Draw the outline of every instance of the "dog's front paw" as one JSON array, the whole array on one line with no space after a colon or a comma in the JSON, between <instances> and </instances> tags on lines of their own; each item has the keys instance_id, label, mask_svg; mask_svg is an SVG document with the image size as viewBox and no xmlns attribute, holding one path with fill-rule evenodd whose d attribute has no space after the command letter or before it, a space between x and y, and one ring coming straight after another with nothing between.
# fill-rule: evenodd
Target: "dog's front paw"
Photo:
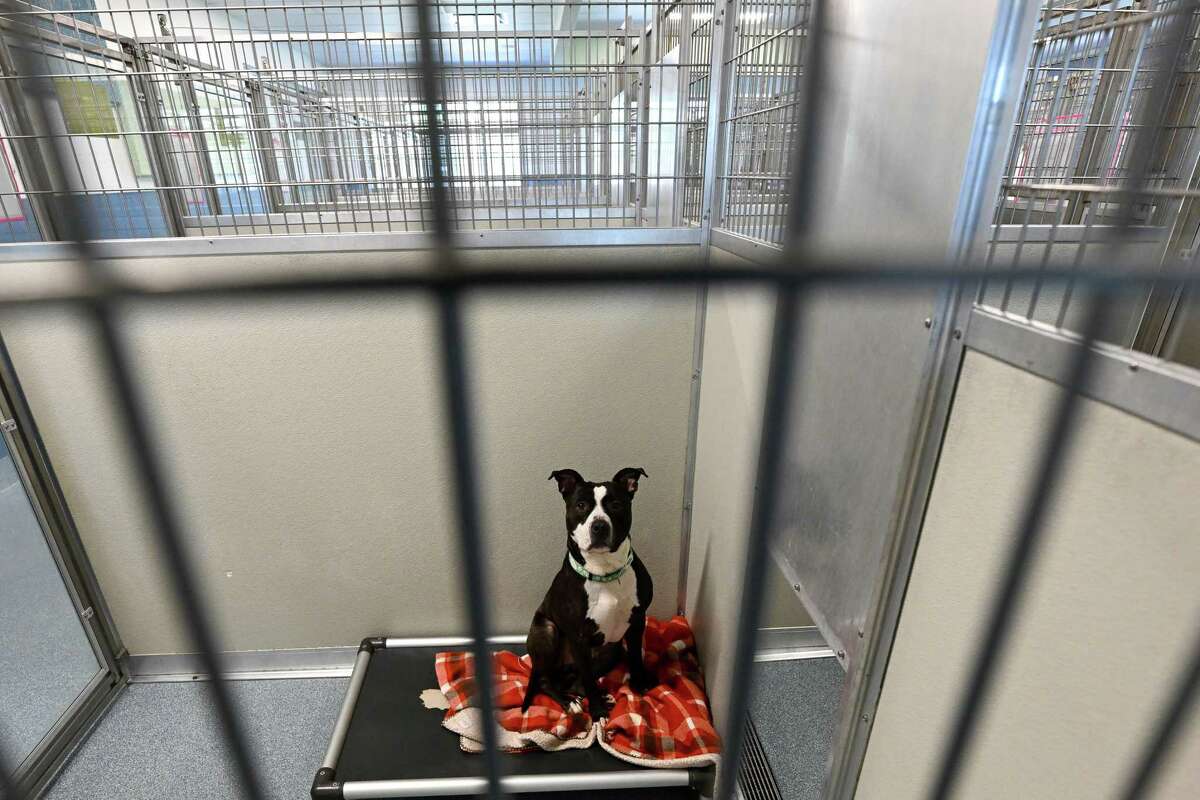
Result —
<instances>
[{"instance_id":1,"label":"dog's front paw","mask_svg":"<svg viewBox=\"0 0 1200 800\"><path fill-rule=\"evenodd\" d=\"M613 706L614 702L613 695L596 693L588 697L588 703L589 711L593 719L600 719L608 716Z\"/></svg>"},{"instance_id":2,"label":"dog's front paw","mask_svg":"<svg viewBox=\"0 0 1200 800\"><path fill-rule=\"evenodd\" d=\"M583 704L581 698L573 698L566 708L566 712L571 715L582 713L583 709Z\"/></svg>"}]
</instances>

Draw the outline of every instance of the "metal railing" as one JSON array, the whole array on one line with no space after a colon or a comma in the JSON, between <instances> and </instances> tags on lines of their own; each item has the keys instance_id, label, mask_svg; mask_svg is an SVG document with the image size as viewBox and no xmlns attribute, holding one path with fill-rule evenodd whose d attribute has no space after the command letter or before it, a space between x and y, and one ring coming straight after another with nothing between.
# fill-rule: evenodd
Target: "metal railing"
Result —
<instances>
[{"instance_id":1,"label":"metal railing","mask_svg":"<svg viewBox=\"0 0 1200 800\"><path fill-rule=\"evenodd\" d=\"M1196 188L1200 178L1200 21L1189 3L1172 0L1110 0L1068 3L1047 0L1040 16L1007 157L988 260L995 267L1020 265L1074 269L1102 261L1186 266L1196 258L1200 219ZM1183 286L1162 280L1121 294L1096 334L1102 340L1155 355L1171 357L1166 348L1170 326L1183 297ZM1030 281L996 280L980 289L979 303L1017 318L1078 331L1089 300L1073 281ZM1144 176L1131 199L1127 179L1140 170ZM1134 235L1113 226L1119 222L1140 227ZM1189 19L1183 28L1173 23L1180 17Z\"/></svg>"},{"instance_id":2,"label":"metal railing","mask_svg":"<svg viewBox=\"0 0 1200 800\"><path fill-rule=\"evenodd\" d=\"M487 650L489 587L482 551L484 533L473 474L476 448L470 397L472 373L460 316L463 297L480 293L602 285L629 288L711 285L765 286L778 292L757 465L757 491L749 536L728 714L719 722L725 742L726 775L735 775L742 749L772 515L775 510L788 417L787 401L804 372L794 357L804 301L814 289L878 288L1001 280L1071 280L1092 293L1063 395L1038 462L1000 585L981 630L986 633L972 659L970 678L945 744L931 797L946 798L953 792L1039 549L1046 515L1074 429L1080 388L1086 385L1093 365L1092 347L1115 293L1144 283L1152 276L1194 286L1197 272L1170 264L1136 270L1121 262L1003 269L963 258L951 263L888 264L814 255L806 247L814 202L812 166L821 152L822 98L827 83L822 3L812 6L804 56L803 115L794 104L787 137L791 164L783 254L775 263L741 269L663 266L650 260L613 269L530 269L499 256L486 270L461 264L455 247L456 205L463 198L453 174L455 136L442 133L455 125L444 104L465 69L439 59L435 7L427 0L399 7L412 13L419 49L408 65L419 99L417 125L427 131L428 177L417 185L436 243L436 268L361 276L332 273L275 280L203 278L187 288L168 290L134 288L97 256L93 241L103 224L80 192L61 194L68 213L58 220L75 249L81 284L24 297L0 296L0 309L70 305L88 314L99 333L101 356L116 388L117 405L153 515L154 528L180 599L187 627L212 676L221 676L221 659L186 548L176 501L163 479L161 447L136 381L132 355L115 316L118 305L131 301L180 303L218 298L255 302L304 295L332 301L365 291L377 296L422 292L434 296L439 313L439 351L455 467L463 479L454 482L474 654L480 680L489 685ZM1122 797L1144 797L1194 698L1200 678L1200 637L1139 758L1130 764ZM243 726L223 680L209 681L244 795L262 798L260 773L246 745ZM1110 203L1115 226L1128 231L1151 164L1151 137L1138 137ZM30 49L20 54L7 86L36 98L51 98L57 91ZM1166 41L1179 43L1190 29L1195 3L1179 3L1145 17L1163 25ZM73 149L68 136L46 137L49 177L57 182L72 169ZM491 733L484 763L489 797L502 797L502 772ZM1159 126L1165 104L1149 101L1139 107L1140 125ZM11 765L0 765L0 786L11 799L22 797L11 779ZM978 231L987 212L978 210L965 227ZM733 780L726 780L718 790L721 800L732 797ZM49 105L33 101L26 106L36 116ZM492 700L486 691L480 695L486 712Z\"/></svg>"},{"instance_id":3,"label":"metal railing","mask_svg":"<svg viewBox=\"0 0 1200 800\"><path fill-rule=\"evenodd\" d=\"M197 4L166 0L139 8L124 3L89 11L52 11L19 1L0 20L1 145L12 159L0 196L9 224L0 223L0 240L65 239L57 220L65 193L82 195L107 239L157 236L434 230L430 163L432 138L420 90L420 25L415 4L341 0L326 3L243 0ZM451 222L456 229L667 227L681 225L685 186L697 187L705 165L676 157L685 138L703 141L705 118L687 115L678 100L710 67L703 48L681 44L704 37L705 13L711 23L712 3L678 0L584 2L511 0L493 4L438 4L430 21L430 35L443 77L437 132L447 156L440 177L454 201ZM16 82L32 76L47 79L45 128L34 127ZM49 184L43 161L54 139L71 144L60 185ZM18 60L29 66L26 76L14 72Z\"/></svg>"},{"instance_id":4,"label":"metal railing","mask_svg":"<svg viewBox=\"0 0 1200 800\"><path fill-rule=\"evenodd\" d=\"M791 159L797 134L794 109L800 105L800 77L804 68L804 50L811 3L807 0L742 0L737 4L736 23L729 29L725 64L730 93L726 113L721 120L724 150L718 182L719 229L775 244L783 243L788 212Z\"/></svg>"}]
</instances>

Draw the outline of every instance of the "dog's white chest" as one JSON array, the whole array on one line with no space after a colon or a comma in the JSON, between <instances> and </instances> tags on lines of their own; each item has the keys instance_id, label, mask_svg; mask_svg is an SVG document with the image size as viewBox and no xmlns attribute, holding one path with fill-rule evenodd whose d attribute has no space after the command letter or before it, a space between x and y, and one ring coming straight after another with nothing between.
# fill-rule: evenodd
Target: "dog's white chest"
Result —
<instances>
[{"instance_id":1,"label":"dog's white chest","mask_svg":"<svg viewBox=\"0 0 1200 800\"><path fill-rule=\"evenodd\" d=\"M633 569L629 569L618 579L607 582L585 581L585 589L587 596L587 617L595 622L606 643L619 642L627 631L631 614L637 603L637 580Z\"/></svg>"}]
</instances>

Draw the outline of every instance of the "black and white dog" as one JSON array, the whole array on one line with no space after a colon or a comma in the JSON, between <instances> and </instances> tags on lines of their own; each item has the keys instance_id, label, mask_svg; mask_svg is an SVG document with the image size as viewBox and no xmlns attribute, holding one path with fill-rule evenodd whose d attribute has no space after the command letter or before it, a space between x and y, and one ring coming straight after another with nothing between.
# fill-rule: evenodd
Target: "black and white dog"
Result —
<instances>
[{"instance_id":1,"label":"black and white dog","mask_svg":"<svg viewBox=\"0 0 1200 800\"><path fill-rule=\"evenodd\" d=\"M624 654L632 687L642 693L652 685L643 662L643 637L646 611L653 595L651 576L634 552L630 532L632 517L631 504L645 469L628 467L617 472L610 482L592 483L570 468L551 473L566 504L567 554L532 622L526 644L533 663L530 682L522 708L527 710L538 692L543 692L572 712L581 709L578 698L586 698L593 719L606 716L612 705L598 687L597 679L612 669Z\"/></svg>"}]
</instances>

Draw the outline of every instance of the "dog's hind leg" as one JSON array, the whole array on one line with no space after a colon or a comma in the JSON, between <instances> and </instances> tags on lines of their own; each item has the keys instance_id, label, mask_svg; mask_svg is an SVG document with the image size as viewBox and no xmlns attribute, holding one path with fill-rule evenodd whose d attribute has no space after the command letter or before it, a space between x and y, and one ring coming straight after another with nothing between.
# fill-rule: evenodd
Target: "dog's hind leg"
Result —
<instances>
[{"instance_id":1,"label":"dog's hind leg","mask_svg":"<svg viewBox=\"0 0 1200 800\"><path fill-rule=\"evenodd\" d=\"M555 624L539 612L534 617L527 639L527 651L531 660L531 675L522 706L522 712L527 711L539 691L544 691L543 683L546 677L555 673L558 667L559 633Z\"/></svg>"}]
</instances>

